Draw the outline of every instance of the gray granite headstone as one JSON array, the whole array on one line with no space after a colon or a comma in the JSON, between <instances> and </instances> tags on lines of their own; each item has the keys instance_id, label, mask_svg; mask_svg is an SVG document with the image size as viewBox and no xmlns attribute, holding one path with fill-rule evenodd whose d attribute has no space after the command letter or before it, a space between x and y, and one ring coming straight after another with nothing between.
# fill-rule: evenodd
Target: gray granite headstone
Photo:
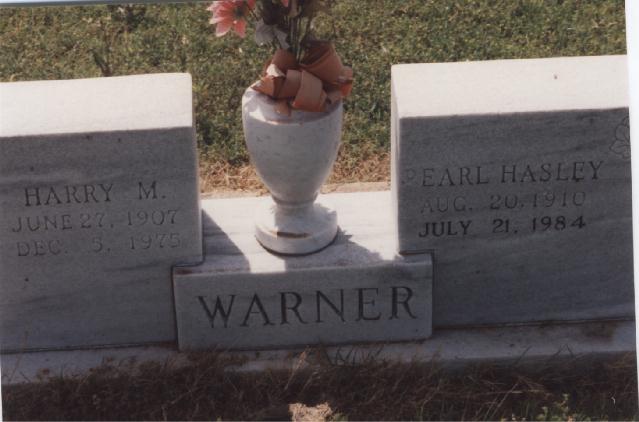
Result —
<instances>
[{"instance_id":1,"label":"gray granite headstone","mask_svg":"<svg viewBox=\"0 0 639 422\"><path fill-rule=\"evenodd\" d=\"M632 250L630 151L628 119L628 88L625 56L608 56L393 66L392 75L392 140L393 192L399 250L405 254L427 251L434 252L434 326L449 326L634 317Z\"/></svg>"},{"instance_id":2,"label":"gray granite headstone","mask_svg":"<svg viewBox=\"0 0 639 422\"><path fill-rule=\"evenodd\" d=\"M175 264L199 262L203 257L196 152L192 108L191 79L189 74L159 74L80 80L0 83L0 343L2 351L96 346L171 341L176 339L170 268Z\"/></svg>"}]
</instances>

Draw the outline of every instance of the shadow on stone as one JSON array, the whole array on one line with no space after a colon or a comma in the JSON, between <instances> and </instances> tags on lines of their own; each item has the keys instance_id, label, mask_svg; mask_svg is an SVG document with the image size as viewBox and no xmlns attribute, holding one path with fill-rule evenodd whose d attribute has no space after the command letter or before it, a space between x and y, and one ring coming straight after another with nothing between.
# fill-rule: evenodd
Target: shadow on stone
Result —
<instances>
[{"instance_id":1,"label":"shadow on stone","mask_svg":"<svg viewBox=\"0 0 639 422\"><path fill-rule=\"evenodd\" d=\"M215 260L215 257L223 256L226 258L233 257L233 270L246 269L250 268L249 262L247 258L238 246L231 239L227 234L213 219L204 209L202 214L204 262Z\"/></svg>"}]
</instances>

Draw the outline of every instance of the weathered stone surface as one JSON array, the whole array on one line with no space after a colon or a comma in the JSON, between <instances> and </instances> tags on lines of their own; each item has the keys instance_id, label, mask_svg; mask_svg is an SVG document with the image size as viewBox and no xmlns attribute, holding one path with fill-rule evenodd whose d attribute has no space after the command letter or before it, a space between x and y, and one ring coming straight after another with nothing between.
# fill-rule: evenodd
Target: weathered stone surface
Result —
<instances>
[{"instance_id":1,"label":"weathered stone surface","mask_svg":"<svg viewBox=\"0 0 639 422\"><path fill-rule=\"evenodd\" d=\"M434 326L445 326L632 317L634 313L632 261L631 189L626 58L622 56L593 57L408 65L394 66L392 73L392 138L393 192L400 252L434 251Z\"/></svg>"},{"instance_id":2,"label":"weathered stone surface","mask_svg":"<svg viewBox=\"0 0 639 422\"><path fill-rule=\"evenodd\" d=\"M430 254L401 257L396 254L391 225L388 193L364 193L360 194L337 194L319 198L318 203L333 207L337 212L341 230L334 244L315 254L298 257L274 255L264 250L257 242L250 224L252 213L263 198L216 199L204 202L204 230L207 253L204 263L198 266L173 269L179 344L181 351L210 348L227 349L250 349L277 348L315 344L335 344L374 341L382 342L423 339L431 335L432 289L432 267Z\"/></svg>"},{"instance_id":3,"label":"weathered stone surface","mask_svg":"<svg viewBox=\"0 0 639 422\"><path fill-rule=\"evenodd\" d=\"M196 152L193 122L190 76L185 74L161 74L82 80L6 83L0 85L0 255L0 343L3 350L80 347L176 340L171 283L171 268L173 264L200 262L202 253L201 216L199 205Z\"/></svg>"}]
</instances>

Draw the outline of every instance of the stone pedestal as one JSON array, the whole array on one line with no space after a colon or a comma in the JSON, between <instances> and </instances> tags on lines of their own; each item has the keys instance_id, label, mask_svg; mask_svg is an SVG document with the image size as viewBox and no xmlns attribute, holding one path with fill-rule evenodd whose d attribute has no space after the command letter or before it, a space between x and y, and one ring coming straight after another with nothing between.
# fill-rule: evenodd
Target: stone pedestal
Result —
<instances>
[{"instance_id":1,"label":"stone pedestal","mask_svg":"<svg viewBox=\"0 0 639 422\"><path fill-rule=\"evenodd\" d=\"M338 231L337 212L326 204L314 202L297 207L285 207L277 203L272 199L265 198L256 208L254 219L255 225L255 236L258 242L268 250L277 253L292 255L303 255L316 252L330 245L336 238Z\"/></svg>"},{"instance_id":2,"label":"stone pedestal","mask_svg":"<svg viewBox=\"0 0 639 422\"><path fill-rule=\"evenodd\" d=\"M216 349L257 349L299 346L423 340L431 335L432 283L432 262L429 254L402 257L397 254L390 227L389 192L330 195L330 201L340 216L340 231L334 243L316 254L299 257L275 255L266 251L255 241L250 221L255 208L264 198L245 198L204 201L204 225L206 256L203 265L174 268L174 288L179 350ZM322 204L326 199L320 196L317 201Z\"/></svg>"}]
</instances>

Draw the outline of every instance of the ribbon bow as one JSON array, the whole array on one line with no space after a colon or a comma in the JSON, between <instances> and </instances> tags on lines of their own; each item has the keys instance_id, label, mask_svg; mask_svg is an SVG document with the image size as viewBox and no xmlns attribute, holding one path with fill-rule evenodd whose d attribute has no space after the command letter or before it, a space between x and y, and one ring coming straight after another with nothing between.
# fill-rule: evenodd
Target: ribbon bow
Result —
<instances>
[{"instance_id":1,"label":"ribbon bow","mask_svg":"<svg viewBox=\"0 0 639 422\"><path fill-rule=\"evenodd\" d=\"M278 113L291 116L291 109L315 112L323 112L330 105L349 95L352 89L353 79L353 72L351 68L343 65L331 42L314 42L299 64L294 55L289 51L282 49L277 50L273 58L266 63L261 79L251 87L277 101L275 108Z\"/></svg>"}]
</instances>

